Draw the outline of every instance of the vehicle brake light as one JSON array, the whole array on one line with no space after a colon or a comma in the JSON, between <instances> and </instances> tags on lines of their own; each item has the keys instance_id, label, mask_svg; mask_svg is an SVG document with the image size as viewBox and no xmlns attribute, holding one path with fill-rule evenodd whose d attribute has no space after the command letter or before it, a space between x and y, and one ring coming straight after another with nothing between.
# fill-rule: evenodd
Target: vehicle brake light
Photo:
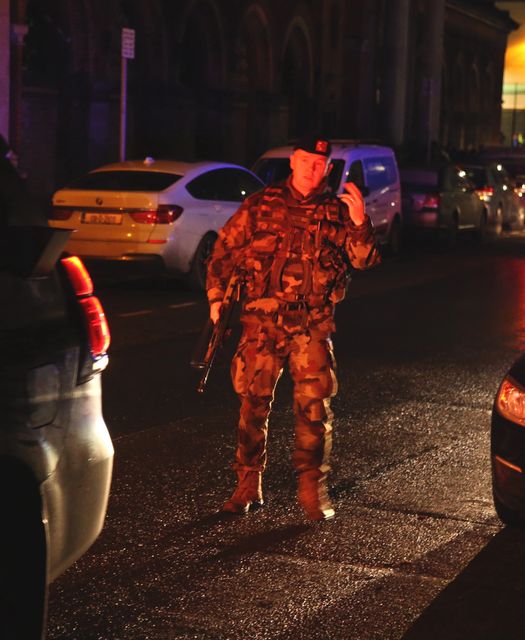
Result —
<instances>
[{"instance_id":1,"label":"vehicle brake light","mask_svg":"<svg viewBox=\"0 0 525 640\"><path fill-rule=\"evenodd\" d=\"M157 213L157 224L166 224L171 223L178 219L183 212L183 208L177 205L159 205Z\"/></svg>"},{"instance_id":2,"label":"vehicle brake light","mask_svg":"<svg viewBox=\"0 0 525 640\"><path fill-rule=\"evenodd\" d=\"M175 205L159 205L158 209L154 210L136 211L130 212L130 217L136 222L143 224L170 224L180 217L183 211L182 207Z\"/></svg>"},{"instance_id":3,"label":"vehicle brake light","mask_svg":"<svg viewBox=\"0 0 525 640\"><path fill-rule=\"evenodd\" d=\"M68 220L73 214L73 209L67 207L53 206L49 213L48 218L54 220Z\"/></svg>"},{"instance_id":4,"label":"vehicle brake light","mask_svg":"<svg viewBox=\"0 0 525 640\"><path fill-rule=\"evenodd\" d=\"M89 296L79 300L79 303L84 312L87 322L87 328L91 351L95 358L99 357L107 352L110 342L110 333L106 318L101 304L98 298L94 296Z\"/></svg>"},{"instance_id":5,"label":"vehicle brake light","mask_svg":"<svg viewBox=\"0 0 525 640\"><path fill-rule=\"evenodd\" d=\"M129 214L133 221L143 224L156 224L156 209L151 211L136 211Z\"/></svg>"},{"instance_id":6,"label":"vehicle brake light","mask_svg":"<svg viewBox=\"0 0 525 640\"><path fill-rule=\"evenodd\" d=\"M110 332L103 308L98 298L93 295L93 284L90 276L81 259L77 256L69 256L60 260L72 285L85 321L90 350L94 360L98 359L106 353L110 343Z\"/></svg>"},{"instance_id":7,"label":"vehicle brake light","mask_svg":"<svg viewBox=\"0 0 525 640\"><path fill-rule=\"evenodd\" d=\"M90 276L82 261L76 256L71 256L62 259L62 263L73 286L75 293L78 297L92 295L93 293L93 284Z\"/></svg>"},{"instance_id":8,"label":"vehicle brake light","mask_svg":"<svg viewBox=\"0 0 525 640\"><path fill-rule=\"evenodd\" d=\"M478 189L475 191L478 196L481 200L487 201L488 200L493 196L494 190L492 187L485 187L481 189Z\"/></svg>"},{"instance_id":9,"label":"vehicle brake light","mask_svg":"<svg viewBox=\"0 0 525 640\"><path fill-rule=\"evenodd\" d=\"M426 194L422 204L422 209L434 209L439 208L440 202L440 198L439 194Z\"/></svg>"},{"instance_id":10,"label":"vehicle brake light","mask_svg":"<svg viewBox=\"0 0 525 640\"><path fill-rule=\"evenodd\" d=\"M508 378L506 378L501 385L497 395L496 406L500 414L507 419L522 426L525 426L525 390Z\"/></svg>"}]
</instances>

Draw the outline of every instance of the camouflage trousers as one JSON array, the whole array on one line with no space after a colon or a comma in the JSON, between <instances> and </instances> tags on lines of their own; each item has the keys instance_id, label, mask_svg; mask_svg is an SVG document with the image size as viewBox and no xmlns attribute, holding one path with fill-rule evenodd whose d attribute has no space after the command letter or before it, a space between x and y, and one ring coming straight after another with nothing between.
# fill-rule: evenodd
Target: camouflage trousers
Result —
<instances>
[{"instance_id":1,"label":"camouflage trousers","mask_svg":"<svg viewBox=\"0 0 525 640\"><path fill-rule=\"evenodd\" d=\"M234 466L235 470L249 470L264 471L267 460L268 419L274 395L274 390L286 363L294 384L293 406L295 417L295 446L292 458L293 467L299 472L317 470L324 474L329 470L329 457L331 449L332 413L330 409L330 398L336 394L337 386L332 345L330 338L326 333L305 330L297 333L288 333L281 327L270 324L257 323L253 325L246 325L231 365L233 386L241 401L237 448Z\"/></svg>"}]
</instances>

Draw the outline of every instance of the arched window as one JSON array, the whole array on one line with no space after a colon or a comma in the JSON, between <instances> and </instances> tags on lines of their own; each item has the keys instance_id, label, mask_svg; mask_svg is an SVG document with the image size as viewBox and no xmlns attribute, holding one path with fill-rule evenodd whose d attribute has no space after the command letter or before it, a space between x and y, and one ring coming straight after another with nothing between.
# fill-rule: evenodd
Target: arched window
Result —
<instances>
[{"instance_id":1,"label":"arched window","mask_svg":"<svg viewBox=\"0 0 525 640\"><path fill-rule=\"evenodd\" d=\"M330 40L332 48L336 48L338 44L339 40L339 36L341 27L341 9L338 0L332 0L331 6L330 17Z\"/></svg>"},{"instance_id":2,"label":"arched window","mask_svg":"<svg viewBox=\"0 0 525 640\"><path fill-rule=\"evenodd\" d=\"M43 3L36 0L29 0L27 7L28 32L25 38L24 47L24 85L31 86L58 88L64 80L68 72L68 66L70 59L71 38L61 21L62 16L53 11Z\"/></svg>"},{"instance_id":3,"label":"arched window","mask_svg":"<svg viewBox=\"0 0 525 640\"><path fill-rule=\"evenodd\" d=\"M312 66L310 41L307 32L302 23L296 22L291 28L285 47L282 66L282 93L288 98L289 112L289 137L295 137L301 135L313 125L312 91Z\"/></svg>"},{"instance_id":4,"label":"arched window","mask_svg":"<svg viewBox=\"0 0 525 640\"><path fill-rule=\"evenodd\" d=\"M242 18L237 47L236 76L241 84L252 90L271 90L272 78L272 65L268 24L266 16L258 6L253 5Z\"/></svg>"},{"instance_id":5,"label":"arched window","mask_svg":"<svg viewBox=\"0 0 525 640\"><path fill-rule=\"evenodd\" d=\"M223 148L223 119L221 109L221 92L224 88L224 41L220 16L215 2L208 0L198 0L188 5L188 13L181 15L172 14L180 26L179 36L173 60L177 63L176 83L191 103L187 113L191 118L191 129L194 135L194 143L193 152L198 160L216 156L217 150Z\"/></svg>"},{"instance_id":6,"label":"arched window","mask_svg":"<svg viewBox=\"0 0 525 640\"><path fill-rule=\"evenodd\" d=\"M481 92L482 108L483 112L491 112L494 104L500 101L500 96L495 93L495 79L494 66L491 60L484 67L482 75L482 81L483 91Z\"/></svg>"},{"instance_id":7,"label":"arched window","mask_svg":"<svg viewBox=\"0 0 525 640\"><path fill-rule=\"evenodd\" d=\"M179 63L178 74L178 80L181 85L198 93L203 89L215 89L223 86L223 72L224 50L222 44L222 35L216 12L210 2L202 1L193 4L188 15L183 19L178 54Z\"/></svg>"},{"instance_id":8,"label":"arched window","mask_svg":"<svg viewBox=\"0 0 525 640\"><path fill-rule=\"evenodd\" d=\"M466 107L466 85L465 78L466 78L464 58L460 53L456 58L453 68L452 81L452 102L455 106L455 111L464 111Z\"/></svg>"},{"instance_id":9,"label":"arched window","mask_svg":"<svg viewBox=\"0 0 525 640\"><path fill-rule=\"evenodd\" d=\"M468 109L470 113L479 113L481 110L481 98L479 72L477 66L474 62L470 67L467 82L467 87Z\"/></svg>"}]
</instances>

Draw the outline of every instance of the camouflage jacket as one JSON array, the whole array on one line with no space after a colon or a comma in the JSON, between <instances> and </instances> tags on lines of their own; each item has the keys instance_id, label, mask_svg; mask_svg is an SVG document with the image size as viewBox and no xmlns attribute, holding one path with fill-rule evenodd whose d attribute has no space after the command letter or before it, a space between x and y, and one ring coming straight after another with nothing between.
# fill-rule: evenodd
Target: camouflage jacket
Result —
<instances>
[{"instance_id":1,"label":"camouflage jacket","mask_svg":"<svg viewBox=\"0 0 525 640\"><path fill-rule=\"evenodd\" d=\"M207 291L210 303L222 300L227 283L234 267L244 270L245 282L243 315L245 320L249 316L260 321L271 317L291 303L303 302L309 316L308 325L323 323L328 331L332 330L334 305L344 298L351 268L366 269L377 263L380 258L375 244L372 226L369 217L360 227L353 224L346 205L327 190L324 183L306 198L294 189L289 178L286 182L267 187L248 198L220 231L208 266Z\"/></svg>"}]
</instances>

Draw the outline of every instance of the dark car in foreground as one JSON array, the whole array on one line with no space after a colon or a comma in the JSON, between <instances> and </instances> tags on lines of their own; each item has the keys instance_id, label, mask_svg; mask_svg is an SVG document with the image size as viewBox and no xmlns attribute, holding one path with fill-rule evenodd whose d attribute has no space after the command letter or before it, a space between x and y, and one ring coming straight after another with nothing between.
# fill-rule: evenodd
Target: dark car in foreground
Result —
<instances>
[{"instance_id":1,"label":"dark car in foreground","mask_svg":"<svg viewBox=\"0 0 525 640\"><path fill-rule=\"evenodd\" d=\"M495 400L492 413L491 436L491 451L493 494L495 507L499 517L505 523L511 525L525 524L525 353L512 366L500 385Z\"/></svg>"},{"instance_id":2,"label":"dark car in foreground","mask_svg":"<svg viewBox=\"0 0 525 640\"><path fill-rule=\"evenodd\" d=\"M442 163L434 165L404 167L400 169L402 204L405 228L409 231L444 235L451 246L456 244L460 232L467 230L476 232L480 238L484 238L487 230L488 218L487 208L478 195L474 184L469 180L465 169L454 163Z\"/></svg>"},{"instance_id":3,"label":"dark car in foreground","mask_svg":"<svg viewBox=\"0 0 525 640\"><path fill-rule=\"evenodd\" d=\"M2 543L0 547L0 637L32 640L44 637L48 584L86 551L101 531L107 507L112 470L113 446L101 411L101 373L108 361L109 331L100 302L93 294L93 284L80 259L62 252L71 231L38 226L19 226L3 224L0 236L0 429L0 496Z\"/></svg>"}]
</instances>

